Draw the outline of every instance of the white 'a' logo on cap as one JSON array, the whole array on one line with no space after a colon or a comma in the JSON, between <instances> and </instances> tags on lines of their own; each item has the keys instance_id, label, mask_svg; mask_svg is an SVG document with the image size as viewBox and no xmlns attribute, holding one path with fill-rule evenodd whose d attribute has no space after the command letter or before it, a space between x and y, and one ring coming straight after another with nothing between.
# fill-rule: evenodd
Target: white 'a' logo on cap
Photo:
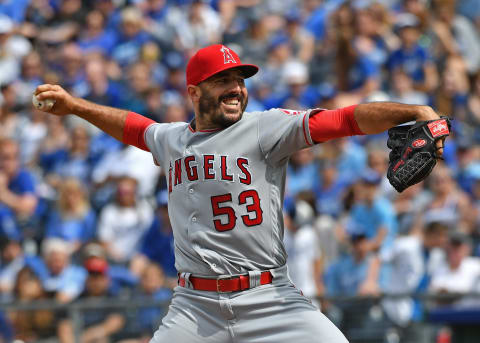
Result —
<instances>
[{"instance_id":1,"label":"white 'a' logo on cap","mask_svg":"<svg viewBox=\"0 0 480 343\"><path fill-rule=\"evenodd\" d=\"M224 64L231 63L237 63L237 62L228 48L224 46L222 46L220 50L223 54L224 58Z\"/></svg>"}]
</instances>

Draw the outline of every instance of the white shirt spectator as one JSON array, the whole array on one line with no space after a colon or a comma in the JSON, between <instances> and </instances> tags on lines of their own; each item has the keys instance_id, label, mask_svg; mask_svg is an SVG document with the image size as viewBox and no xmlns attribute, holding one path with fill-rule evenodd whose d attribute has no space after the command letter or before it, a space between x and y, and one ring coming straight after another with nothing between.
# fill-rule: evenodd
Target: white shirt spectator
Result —
<instances>
[{"instance_id":1,"label":"white shirt spectator","mask_svg":"<svg viewBox=\"0 0 480 343\"><path fill-rule=\"evenodd\" d=\"M221 34L222 30L220 17L216 11L208 5L200 3L194 5L190 8L184 8L172 9L169 13L168 21L173 30L178 41L181 44L182 48L187 50L212 44L219 43L221 39ZM195 6L196 10L192 7ZM192 14L195 11L195 15Z\"/></svg>"},{"instance_id":2,"label":"white shirt spectator","mask_svg":"<svg viewBox=\"0 0 480 343\"><path fill-rule=\"evenodd\" d=\"M441 265L440 267L433 272L430 288L432 291L437 292L445 291L449 293L466 293L475 291L477 285L480 280L480 258L474 257L465 257L462 261L457 269L452 270L448 264Z\"/></svg>"},{"instance_id":3,"label":"white shirt spectator","mask_svg":"<svg viewBox=\"0 0 480 343\"><path fill-rule=\"evenodd\" d=\"M108 154L97 164L92 173L92 179L94 183L101 183L109 177L118 177L127 175L134 178L138 181L138 193L140 197L144 197L153 195L160 174L161 168L154 164L151 154L147 152L132 146L129 146L124 149Z\"/></svg>"},{"instance_id":4,"label":"white shirt spectator","mask_svg":"<svg viewBox=\"0 0 480 343\"><path fill-rule=\"evenodd\" d=\"M297 288L298 288L308 297L314 297L316 294L316 288L314 268L314 264L321 256L317 234L316 233L311 225L304 225L296 233L288 235L289 236L286 240L290 246L288 250L289 256L287 263L290 277Z\"/></svg>"},{"instance_id":5,"label":"white shirt spectator","mask_svg":"<svg viewBox=\"0 0 480 343\"><path fill-rule=\"evenodd\" d=\"M149 227L153 219L153 210L149 203L144 200L140 200L135 207L121 207L115 204L109 204L101 211L98 228L99 239L103 242L109 243L116 255L114 258L116 262L125 263L131 258L138 249L139 244L142 237L145 232Z\"/></svg>"},{"instance_id":6,"label":"white shirt spectator","mask_svg":"<svg viewBox=\"0 0 480 343\"><path fill-rule=\"evenodd\" d=\"M431 276L435 270L440 269L445 263L445 255L442 249L431 249L429 258L425 260L423 243L419 236L411 236L401 237L396 239L391 249L386 249L382 251L381 260L385 263L389 263L392 267L390 279L385 287L385 293L396 294L415 292L426 271ZM409 298L399 298L395 299L387 299L383 301L383 305L390 318L399 325L404 325L408 323L412 317L414 304L413 299Z\"/></svg>"}]
</instances>

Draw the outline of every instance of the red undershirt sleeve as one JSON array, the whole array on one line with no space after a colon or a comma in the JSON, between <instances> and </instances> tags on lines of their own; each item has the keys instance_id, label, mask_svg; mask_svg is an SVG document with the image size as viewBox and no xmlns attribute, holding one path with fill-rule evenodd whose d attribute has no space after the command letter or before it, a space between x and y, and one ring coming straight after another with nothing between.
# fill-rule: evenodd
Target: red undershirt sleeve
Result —
<instances>
[{"instance_id":1,"label":"red undershirt sleeve","mask_svg":"<svg viewBox=\"0 0 480 343\"><path fill-rule=\"evenodd\" d=\"M351 106L334 110L325 110L312 114L309 118L309 129L312 140L316 143L324 142L331 139L348 136L359 135L365 135L360 129L354 117L354 112L356 105Z\"/></svg>"},{"instance_id":2,"label":"red undershirt sleeve","mask_svg":"<svg viewBox=\"0 0 480 343\"><path fill-rule=\"evenodd\" d=\"M133 112L129 112L126 119L123 132L123 137L122 142L126 144L132 145L136 147L146 151L150 151L145 142L144 134L146 130L150 125L155 124L155 121Z\"/></svg>"}]
</instances>

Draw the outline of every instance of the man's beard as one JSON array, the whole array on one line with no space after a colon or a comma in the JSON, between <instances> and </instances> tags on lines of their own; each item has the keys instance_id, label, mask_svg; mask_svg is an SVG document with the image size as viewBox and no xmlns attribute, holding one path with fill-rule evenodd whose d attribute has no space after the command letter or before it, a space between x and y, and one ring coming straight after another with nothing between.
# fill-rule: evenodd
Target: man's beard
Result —
<instances>
[{"instance_id":1,"label":"man's beard","mask_svg":"<svg viewBox=\"0 0 480 343\"><path fill-rule=\"evenodd\" d=\"M245 98L241 92L240 94L232 93L220 96L217 100L206 91L202 90L202 95L199 100L199 115L203 117L209 116L208 120L213 124L223 128L226 128L232 125L241 119L246 108L248 103L248 96ZM234 96L238 98L241 108L240 114L234 118L228 117L221 109L221 105L223 100Z\"/></svg>"}]
</instances>

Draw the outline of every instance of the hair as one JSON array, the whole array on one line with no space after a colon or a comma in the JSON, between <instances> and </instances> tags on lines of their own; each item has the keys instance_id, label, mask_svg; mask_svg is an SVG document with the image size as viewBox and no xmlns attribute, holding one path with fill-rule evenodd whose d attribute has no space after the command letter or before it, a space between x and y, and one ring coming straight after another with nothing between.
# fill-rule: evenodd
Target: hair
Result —
<instances>
[{"instance_id":1,"label":"hair","mask_svg":"<svg viewBox=\"0 0 480 343\"><path fill-rule=\"evenodd\" d=\"M442 222L431 222L425 226L424 229L424 233L427 235L432 235L447 232L449 229L448 225Z\"/></svg>"},{"instance_id":2,"label":"hair","mask_svg":"<svg viewBox=\"0 0 480 343\"><path fill-rule=\"evenodd\" d=\"M86 192L84 188L79 181L75 178L67 178L61 182L59 190L59 194L57 204L59 210L62 216L68 216L81 217L87 213L90 208L88 198ZM79 199L75 203L74 208L68 208L67 201L66 199L67 195L73 192L77 192L79 195Z\"/></svg>"},{"instance_id":3,"label":"hair","mask_svg":"<svg viewBox=\"0 0 480 343\"><path fill-rule=\"evenodd\" d=\"M68 255L70 255L72 251L72 248L70 244L66 241L62 239L58 238L48 238L50 239L45 239L42 244L42 250L43 256L47 256L51 254L53 252L59 251L64 253Z\"/></svg>"}]
</instances>

